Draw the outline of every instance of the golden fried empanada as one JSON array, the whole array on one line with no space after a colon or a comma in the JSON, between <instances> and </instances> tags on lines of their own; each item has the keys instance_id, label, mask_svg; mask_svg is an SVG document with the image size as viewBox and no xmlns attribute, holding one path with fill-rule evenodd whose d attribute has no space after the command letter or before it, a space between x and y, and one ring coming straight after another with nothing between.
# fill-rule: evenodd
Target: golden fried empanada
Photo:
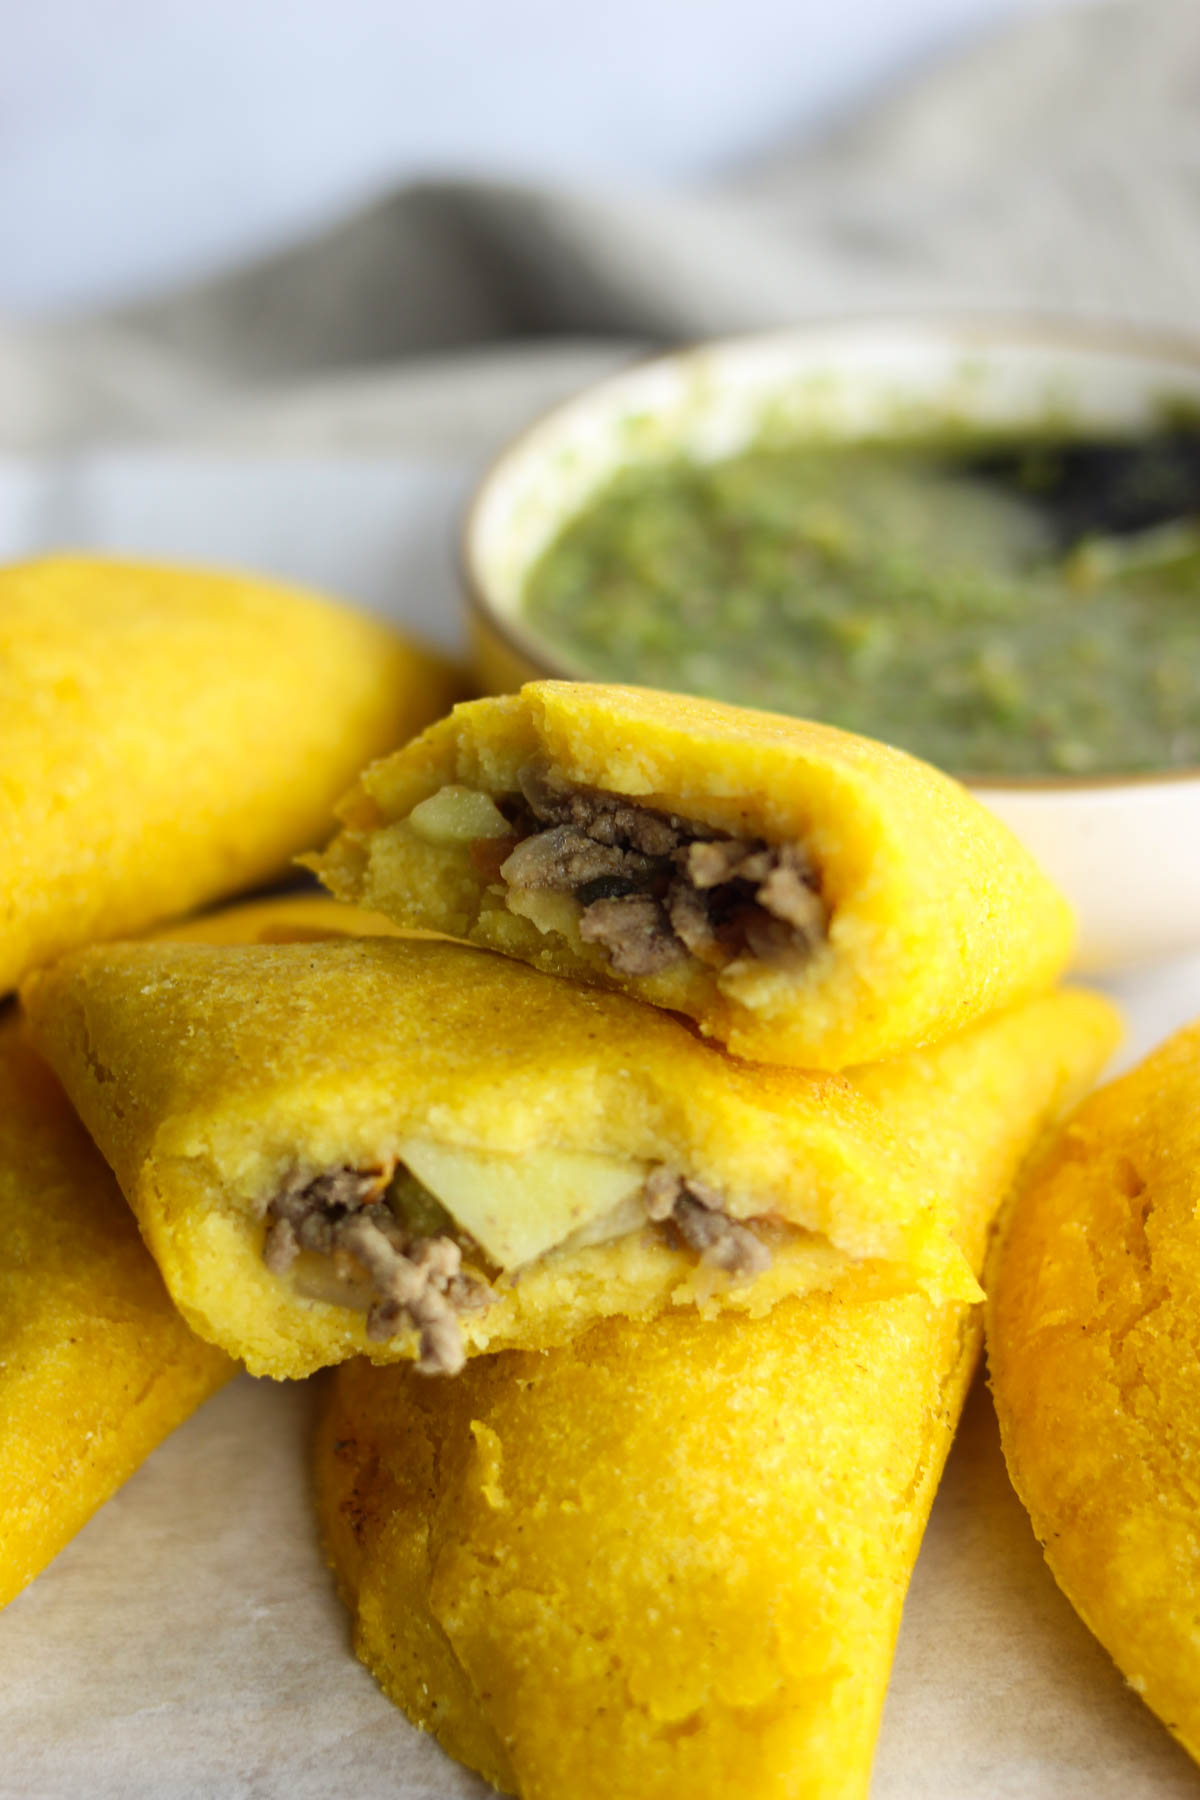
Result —
<instances>
[{"instance_id":1,"label":"golden fried empanada","mask_svg":"<svg viewBox=\"0 0 1200 1800\"><path fill-rule=\"evenodd\" d=\"M83 942L130 933L279 874L291 856L328 834L334 800L367 759L393 747L437 716L461 689L447 666L379 622L313 596L255 578L66 556L0 570L0 995L30 969Z\"/></svg>"},{"instance_id":2,"label":"golden fried empanada","mask_svg":"<svg viewBox=\"0 0 1200 1800\"><path fill-rule=\"evenodd\" d=\"M783 1299L764 1317L671 1312L643 1325L612 1318L559 1350L477 1358L454 1383L425 1383L410 1370L354 1362L338 1371L321 1426L317 1457L318 1503L329 1553L356 1619L356 1647L387 1693L454 1755L527 1800L721 1800L741 1794L792 1800L854 1800L865 1792L904 1594L979 1344L980 1308L912 1292L884 1297L851 1267L832 1290ZM964 1088L946 1060L924 1059L925 1107L912 1109L915 1148L935 1170L969 1266L979 1269L990 1219L1022 1156L1055 1113L1090 1085L1111 1042L1111 1016L1067 995L1010 1016L1005 1056L990 1057L991 1078ZM898 1061L881 1081L895 1097L913 1078Z\"/></svg>"},{"instance_id":3,"label":"golden fried empanada","mask_svg":"<svg viewBox=\"0 0 1200 1800\"><path fill-rule=\"evenodd\" d=\"M44 1567L162 1440L234 1372L235 1364L190 1331L173 1306L112 1175L75 1116L53 1075L22 1041L11 1010L0 1024L0 1605L6 1604Z\"/></svg>"},{"instance_id":4,"label":"golden fried empanada","mask_svg":"<svg viewBox=\"0 0 1200 1800\"><path fill-rule=\"evenodd\" d=\"M378 910L405 926L438 929L561 974L626 991L686 1015L740 1056L810 1068L842 1068L927 1044L1051 984L1067 961L1073 929L1066 903L1003 824L955 781L898 750L827 727L702 700L629 688L542 682L511 696L472 702L366 773L342 808L345 829L312 865L335 894Z\"/></svg>"},{"instance_id":5,"label":"golden fried empanada","mask_svg":"<svg viewBox=\"0 0 1200 1800\"><path fill-rule=\"evenodd\" d=\"M1020 1192L992 1271L988 1329L991 1376L1008 1466L1056 1580L1137 1691L1195 1758L1200 1756L1200 1030L1200 1023L1176 1035L1131 1073L1093 1095L1072 1118Z\"/></svg>"},{"instance_id":6,"label":"golden fried empanada","mask_svg":"<svg viewBox=\"0 0 1200 1800\"><path fill-rule=\"evenodd\" d=\"M451 1369L470 1351L559 1344L604 1314L642 1316L683 1304L761 1312L785 1294L832 1285L854 1264L884 1292L917 1286L934 1295L974 1297L978 1290L952 1227L963 1179L1004 1186L1039 1119L1076 1067L1103 1059L1116 1032L1108 1003L1082 992L1042 997L927 1051L838 1077L737 1062L669 1015L617 994L579 987L459 943L377 938L233 947L164 943L102 946L78 952L25 984L32 1029L120 1180L177 1303L194 1326L260 1373L297 1376L364 1350L383 1361L420 1354L425 1367Z\"/></svg>"},{"instance_id":7,"label":"golden fried empanada","mask_svg":"<svg viewBox=\"0 0 1200 1800\"><path fill-rule=\"evenodd\" d=\"M978 1308L912 1294L872 1301L853 1297L853 1280L834 1292L784 1300L766 1317L667 1315L643 1325L607 1320L565 1349L475 1359L455 1382L431 1383L403 1367L377 1368L360 1359L337 1370L317 1446L317 1502L328 1552L355 1617L355 1649L390 1697L456 1757L526 1800L730 1800L853 1800L865 1794L904 1594L979 1345Z\"/></svg>"}]
</instances>

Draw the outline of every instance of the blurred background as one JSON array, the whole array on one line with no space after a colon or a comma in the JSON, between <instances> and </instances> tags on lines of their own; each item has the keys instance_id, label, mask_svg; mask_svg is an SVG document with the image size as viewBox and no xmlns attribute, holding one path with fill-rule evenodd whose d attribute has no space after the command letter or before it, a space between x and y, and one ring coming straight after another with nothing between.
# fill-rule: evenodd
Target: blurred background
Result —
<instances>
[{"instance_id":1,"label":"blurred background","mask_svg":"<svg viewBox=\"0 0 1200 1800\"><path fill-rule=\"evenodd\" d=\"M1192 332L1200 315L1200 4L1195 0L713 0L609 0L588 8L535 0L336 0L8 0L0 83L0 557L62 543L266 569L340 591L455 643L460 632L454 542L460 508L489 456L536 413L654 346L812 319L886 312L1038 312Z\"/></svg>"},{"instance_id":2,"label":"blurred background","mask_svg":"<svg viewBox=\"0 0 1200 1800\"><path fill-rule=\"evenodd\" d=\"M589 8L543 0L450 0L427 6L404 0L114 0L44 0L37 6L9 4L0 74L0 305L29 312L129 298L284 243L391 184L424 176L683 182L711 177L828 125L838 114L927 62L1015 19L1063 7L1071 0L858 0L840 7L784 0L609 0Z\"/></svg>"}]
</instances>

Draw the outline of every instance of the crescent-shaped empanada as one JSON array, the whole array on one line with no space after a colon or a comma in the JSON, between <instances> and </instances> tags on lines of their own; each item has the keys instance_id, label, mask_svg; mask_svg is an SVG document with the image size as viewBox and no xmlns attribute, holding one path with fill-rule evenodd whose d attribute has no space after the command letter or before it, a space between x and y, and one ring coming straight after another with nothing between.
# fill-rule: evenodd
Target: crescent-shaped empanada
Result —
<instances>
[{"instance_id":1,"label":"crescent-shaped empanada","mask_svg":"<svg viewBox=\"0 0 1200 1800\"><path fill-rule=\"evenodd\" d=\"M1009 1181L1032 1127L1077 1069L1103 1060L1117 1029L1108 1003L1083 992L1042 997L929 1050L840 1076L738 1063L673 1017L622 995L574 986L504 958L442 940L333 939L236 947L160 942L81 950L25 984L31 1028L120 1180L177 1304L198 1330L261 1373L294 1377L359 1352L451 1371L467 1352L559 1344L608 1313L642 1317L681 1304L761 1313L783 1295L835 1284L852 1265L880 1291L919 1287L934 1295L974 1297L978 1290L953 1228L965 1179L992 1192Z\"/></svg>"},{"instance_id":2,"label":"crescent-shaped empanada","mask_svg":"<svg viewBox=\"0 0 1200 1800\"><path fill-rule=\"evenodd\" d=\"M21 1039L13 1011L0 1022L0 1606L8 1603L55 1555L168 1434L235 1372L236 1364L190 1331L174 1307L113 1177L74 1114L53 1075Z\"/></svg>"},{"instance_id":3,"label":"crescent-shaped empanada","mask_svg":"<svg viewBox=\"0 0 1200 1800\"><path fill-rule=\"evenodd\" d=\"M382 912L403 926L435 929L527 961L540 969L619 989L686 1015L740 1056L810 1068L841 1068L904 1051L960 1030L982 1015L1049 987L1067 961L1073 928L1067 904L1004 825L956 781L898 750L827 727L708 701L630 688L542 681L515 695L468 703L400 752L370 768L342 807L345 828L313 866L335 894Z\"/></svg>"},{"instance_id":4,"label":"crescent-shaped empanada","mask_svg":"<svg viewBox=\"0 0 1200 1800\"><path fill-rule=\"evenodd\" d=\"M334 801L363 764L429 723L462 690L450 667L376 620L314 596L253 577L61 556L0 570L0 996L27 971L84 942L127 934L279 875L294 854L320 841L329 831Z\"/></svg>"},{"instance_id":5,"label":"crescent-shaped empanada","mask_svg":"<svg viewBox=\"0 0 1200 1800\"><path fill-rule=\"evenodd\" d=\"M355 1649L387 1694L454 1756L525 1800L730 1800L859 1800L865 1793L905 1591L979 1346L978 1308L909 1294L875 1301L854 1297L852 1281L837 1291L783 1301L764 1319L669 1314L644 1325L608 1320L565 1349L476 1359L453 1383L428 1383L410 1370L355 1361L338 1370L326 1401L316 1450L317 1504L329 1556L355 1618Z\"/></svg>"},{"instance_id":6,"label":"crescent-shaped empanada","mask_svg":"<svg viewBox=\"0 0 1200 1800\"><path fill-rule=\"evenodd\" d=\"M1019 1194L991 1272L988 1336L992 1383L1009 1471L1058 1583L1133 1686L1195 1758L1200 1759L1200 1023L1174 1036L1136 1069L1092 1096L1070 1120Z\"/></svg>"}]
</instances>

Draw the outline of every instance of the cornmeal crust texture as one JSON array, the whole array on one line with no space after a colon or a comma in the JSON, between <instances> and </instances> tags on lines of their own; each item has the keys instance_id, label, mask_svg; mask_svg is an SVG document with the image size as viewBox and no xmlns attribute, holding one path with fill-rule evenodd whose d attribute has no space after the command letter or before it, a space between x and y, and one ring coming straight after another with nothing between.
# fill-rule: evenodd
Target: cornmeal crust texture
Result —
<instances>
[{"instance_id":1,"label":"cornmeal crust texture","mask_svg":"<svg viewBox=\"0 0 1200 1800\"><path fill-rule=\"evenodd\" d=\"M669 1315L649 1324L601 1323L569 1349L481 1358L448 1384L356 1361L336 1372L317 1443L317 1501L328 1553L355 1618L355 1648L387 1694L451 1753L501 1788L537 1800L728 1800L729 1795L846 1800L865 1795L902 1602L979 1343L977 1309L908 1295L870 1303L841 1292L786 1300L762 1320Z\"/></svg>"},{"instance_id":2,"label":"cornmeal crust texture","mask_svg":"<svg viewBox=\"0 0 1200 1800\"><path fill-rule=\"evenodd\" d=\"M345 828L313 866L335 894L383 912L404 926L442 930L558 973L621 989L685 1014L740 1056L812 1068L839 1068L884 1057L958 1031L980 1016L1048 987L1065 966L1073 935L1068 906L1009 831L958 783L900 751L826 727L713 702L629 688L542 682L509 696L468 703L397 754L369 768L341 808Z\"/></svg>"},{"instance_id":3,"label":"cornmeal crust texture","mask_svg":"<svg viewBox=\"0 0 1200 1800\"><path fill-rule=\"evenodd\" d=\"M1199 1023L1178 1034L1131 1073L1089 1098L1066 1126L1019 1196L996 1261L988 1323L991 1376L1010 1474L1060 1586L1137 1691L1194 1756L1200 1757L1200 1170L1200 1030Z\"/></svg>"},{"instance_id":4,"label":"cornmeal crust texture","mask_svg":"<svg viewBox=\"0 0 1200 1800\"><path fill-rule=\"evenodd\" d=\"M569 1346L538 1355L516 1351L476 1360L451 1384L357 1360L339 1369L328 1392L316 1448L316 1500L329 1556L355 1620L355 1647L386 1693L453 1755L525 1800L723 1800L735 1793L789 1800L853 1800L865 1794L904 1594L979 1346L982 1309L913 1292L880 1298L859 1270L848 1270L834 1290L784 1298L763 1318L672 1312L646 1323L604 1320ZM950 1063L919 1057L925 1104L913 1108L914 1148L933 1161L949 1195L954 1231L973 1269L981 1267L990 1220L1021 1155L1093 1079L1116 1034L1111 1012L1086 996L1062 996L1010 1015L1008 1049L1044 1069L1038 1102L998 1057L969 1100ZM880 1099L905 1087L901 1061L873 1074ZM964 1108L974 1116L956 1141L934 1121ZM965 1037L951 1052L961 1070L969 1054ZM980 1129L986 1111L1010 1125Z\"/></svg>"},{"instance_id":5,"label":"cornmeal crust texture","mask_svg":"<svg viewBox=\"0 0 1200 1800\"><path fill-rule=\"evenodd\" d=\"M163 1439L234 1372L235 1364L190 1332L174 1308L110 1172L73 1114L53 1075L21 1041L12 1013L0 1025L0 1605L7 1604L59 1551Z\"/></svg>"},{"instance_id":6,"label":"cornmeal crust texture","mask_svg":"<svg viewBox=\"0 0 1200 1800\"><path fill-rule=\"evenodd\" d=\"M0 570L0 995L31 968L82 942L125 934L278 874L290 857L327 834L336 797L366 760L395 746L438 715L460 690L449 669L376 621L301 592L251 578L78 558L57 558Z\"/></svg>"},{"instance_id":7,"label":"cornmeal crust texture","mask_svg":"<svg viewBox=\"0 0 1200 1800\"><path fill-rule=\"evenodd\" d=\"M881 1293L917 1287L937 1297L975 1298L978 1291L954 1221L1009 1182L1045 1112L1091 1080L1117 1034L1108 1003L1082 991L1042 997L935 1048L844 1077L737 1063L673 1018L622 996L574 986L460 944L392 938L226 947L162 943L81 950L25 985L31 1029L116 1173L176 1302L197 1330L262 1373L293 1377L365 1350L380 1361L426 1354L416 1327L372 1337L372 1313L319 1285L322 1270L274 1257L297 1194L345 1195L350 1206L423 1148L483 1157L483 1187L507 1196L483 1222L504 1231L520 1211L538 1249L502 1263L486 1305L462 1313L460 1334L468 1352L562 1343L604 1314L646 1317L674 1304L763 1312L785 1294L834 1285L852 1265ZM732 1271L644 1211L598 1239L538 1231L580 1161L603 1170L676 1171L722 1210L698 1221L736 1245L761 1227L766 1255Z\"/></svg>"}]
</instances>

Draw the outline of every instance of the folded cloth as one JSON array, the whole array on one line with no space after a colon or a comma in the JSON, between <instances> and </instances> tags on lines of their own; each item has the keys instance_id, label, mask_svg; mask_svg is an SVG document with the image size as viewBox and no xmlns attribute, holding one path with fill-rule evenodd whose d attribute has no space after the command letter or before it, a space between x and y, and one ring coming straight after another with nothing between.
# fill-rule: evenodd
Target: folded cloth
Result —
<instances>
[{"instance_id":1,"label":"folded cloth","mask_svg":"<svg viewBox=\"0 0 1200 1800\"><path fill-rule=\"evenodd\" d=\"M0 330L0 449L34 450L114 439L166 439L240 449L486 452L533 414L644 345L881 309L1031 310L1191 332L1200 313L1196 164L1200 151L1200 14L1190 0L1112 0L1027 19L910 80L823 136L788 147L704 190L641 192L509 182L428 182L402 189L298 248L169 298L86 318Z\"/></svg>"}]
</instances>

